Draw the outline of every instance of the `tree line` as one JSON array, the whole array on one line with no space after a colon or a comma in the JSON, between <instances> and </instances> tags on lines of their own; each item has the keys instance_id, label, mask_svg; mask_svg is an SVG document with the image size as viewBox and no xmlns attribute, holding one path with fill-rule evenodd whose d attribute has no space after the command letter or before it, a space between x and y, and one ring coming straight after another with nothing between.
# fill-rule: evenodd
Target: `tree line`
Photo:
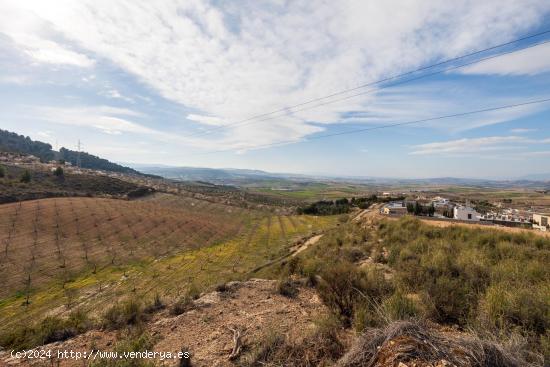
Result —
<instances>
[{"instance_id":1,"label":"tree line","mask_svg":"<svg viewBox=\"0 0 550 367\"><path fill-rule=\"evenodd\" d=\"M297 207L297 214L320 215L332 215L348 213L352 208L366 209L375 203L381 203L396 200L404 200L404 197L379 197L373 194L373 195L362 197L352 197L351 199L343 198L335 200L321 200L305 206Z\"/></svg>"},{"instance_id":2,"label":"tree line","mask_svg":"<svg viewBox=\"0 0 550 367\"><path fill-rule=\"evenodd\" d=\"M407 203L407 212L414 215L419 216L427 216L431 217L433 216L435 212L435 208L432 202L430 205L422 205L417 202L413 202L415 203Z\"/></svg>"},{"instance_id":3,"label":"tree line","mask_svg":"<svg viewBox=\"0 0 550 367\"><path fill-rule=\"evenodd\" d=\"M48 162L52 160L56 160L69 162L73 165L77 165L80 157L80 165L82 168L103 170L107 171L124 173L129 174L140 174L140 172L128 167L123 166L85 152L79 152L67 149L62 147L59 152L53 150L51 145L40 141L35 141L28 137L4 130L0 129L0 151L32 155L38 158L43 162Z\"/></svg>"}]
</instances>

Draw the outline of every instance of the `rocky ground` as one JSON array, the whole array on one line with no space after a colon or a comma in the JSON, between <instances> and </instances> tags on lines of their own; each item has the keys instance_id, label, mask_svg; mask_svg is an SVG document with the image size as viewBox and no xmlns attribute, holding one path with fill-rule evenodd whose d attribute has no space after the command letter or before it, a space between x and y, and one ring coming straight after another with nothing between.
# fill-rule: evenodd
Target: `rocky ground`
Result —
<instances>
[{"instance_id":1,"label":"rocky ground","mask_svg":"<svg viewBox=\"0 0 550 367\"><path fill-rule=\"evenodd\" d=\"M146 331L156 340L153 351L178 353L183 347L191 353L193 366L235 366L229 358L235 345L233 329L241 335L240 342L243 351L252 346L271 328L289 335L303 332L313 327L313 321L319 314L327 312L313 289L302 286L296 298L289 298L276 293L276 281L271 280L253 279L245 282L233 282L228 284L226 291L207 293L195 301L193 309L178 316L171 316L167 309L158 313L145 325ZM93 330L66 341L46 345L36 350L51 350L55 356L59 350L88 352L93 349L102 350L112 350L117 338L117 332ZM15 366L51 366L50 361L11 358L7 350L0 353L0 365ZM54 362L53 366L86 366L86 361L70 359L59 359ZM178 365L179 361L163 361L166 366Z\"/></svg>"}]
</instances>

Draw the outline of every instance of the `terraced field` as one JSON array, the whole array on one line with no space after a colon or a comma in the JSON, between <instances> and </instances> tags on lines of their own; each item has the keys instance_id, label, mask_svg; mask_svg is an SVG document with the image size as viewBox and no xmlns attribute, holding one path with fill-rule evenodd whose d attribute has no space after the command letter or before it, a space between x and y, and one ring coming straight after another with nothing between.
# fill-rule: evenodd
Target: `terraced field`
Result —
<instances>
[{"instance_id":1,"label":"terraced field","mask_svg":"<svg viewBox=\"0 0 550 367\"><path fill-rule=\"evenodd\" d=\"M62 314L78 307L94 313L121 298L134 295L144 298L153 297L156 293L169 298L176 298L188 287L208 288L223 281L249 277L251 270L271 260L286 254L294 239L333 225L335 217L284 216L268 211L251 210L166 194L160 194L143 201L128 201L93 198L63 198L38 200L0 206L0 278L3 282L0 292L0 331L16 323L36 321L48 313Z\"/></svg>"}]
</instances>

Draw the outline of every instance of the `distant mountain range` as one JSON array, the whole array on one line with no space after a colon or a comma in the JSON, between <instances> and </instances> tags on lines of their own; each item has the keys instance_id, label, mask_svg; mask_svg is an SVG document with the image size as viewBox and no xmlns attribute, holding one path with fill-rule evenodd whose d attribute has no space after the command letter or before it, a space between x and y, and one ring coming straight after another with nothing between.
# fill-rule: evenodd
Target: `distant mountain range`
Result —
<instances>
[{"instance_id":1,"label":"distant mountain range","mask_svg":"<svg viewBox=\"0 0 550 367\"><path fill-rule=\"evenodd\" d=\"M305 179L311 179L312 177L304 175L287 174L275 173L271 173L259 170L241 169L220 169L200 167L182 167L156 166L133 164L128 164L142 172L149 174L158 175L166 178L187 181L203 181L219 183L227 183L245 180L269 180L292 179L300 178Z\"/></svg>"},{"instance_id":2,"label":"distant mountain range","mask_svg":"<svg viewBox=\"0 0 550 367\"><path fill-rule=\"evenodd\" d=\"M238 169L228 168L221 169L198 167L180 167L145 165L127 164L145 173L158 175L166 178L187 181L204 181L214 183L241 185L253 182L262 183L285 180L296 182L315 181L350 182L351 183L381 185L404 185L419 186L426 185L496 187L549 187L550 175L536 175L508 180L479 179L446 177L436 178L409 179L401 178L367 177L338 177L318 175L306 175L282 173L273 173L260 170Z\"/></svg>"},{"instance_id":3,"label":"distant mountain range","mask_svg":"<svg viewBox=\"0 0 550 367\"><path fill-rule=\"evenodd\" d=\"M248 169L189 167L178 167L158 165L128 164L118 164L84 152L79 153L62 147L59 152L53 150L50 144L32 140L28 137L0 129L0 151L7 151L34 155L44 161L57 160L62 159L76 165L80 155L81 167L130 174L150 174L183 181L204 181L218 184L247 185L256 183L265 184L269 181L279 182L284 181L300 182L325 181L380 185L439 185L493 187L550 187L550 173L544 174L533 174L509 180L479 179L446 177L417 179L349 176L338 177L325 175L308 175L285 173L275 173L258 170Z\"/></svg>"},{"instance_id":4,"label":"distant mountain range","mask_svg":"<svg viewBox=\"0 0 550 367\"><path fill-rule=\"evenodd\" d=\"M544 174L533 174L520 177L518 180L539 181L550 181L550 173L546 173Z\"/></svg>"}]
</instances>

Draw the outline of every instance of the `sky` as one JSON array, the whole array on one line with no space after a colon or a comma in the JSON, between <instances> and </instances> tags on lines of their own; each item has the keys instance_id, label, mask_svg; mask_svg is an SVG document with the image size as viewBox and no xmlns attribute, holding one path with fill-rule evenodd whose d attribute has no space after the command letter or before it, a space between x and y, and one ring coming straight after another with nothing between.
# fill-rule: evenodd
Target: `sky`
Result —
<instances>
[{"instance_id":1,"label":"sky","mask_svg":"<svg viewBox=\"0 0 550 367\"><path fill-rule=\"evenodd\" d=\"M384 83L360 86L550 29L550 3L546 0L469 0L443 1L433 0L341 1L109 0L0 0L0 127L60 147L75 149L80 139L83 150L117 162L132 164L261 169L269 171L341 176L515 178L531 174L550 173L550 102L360 132L353 131L550 98L550 43L535 45L550 39L550 33ZM327 98L323 97L349 89L355 90Z\"/></svg>"}]
</instances>

